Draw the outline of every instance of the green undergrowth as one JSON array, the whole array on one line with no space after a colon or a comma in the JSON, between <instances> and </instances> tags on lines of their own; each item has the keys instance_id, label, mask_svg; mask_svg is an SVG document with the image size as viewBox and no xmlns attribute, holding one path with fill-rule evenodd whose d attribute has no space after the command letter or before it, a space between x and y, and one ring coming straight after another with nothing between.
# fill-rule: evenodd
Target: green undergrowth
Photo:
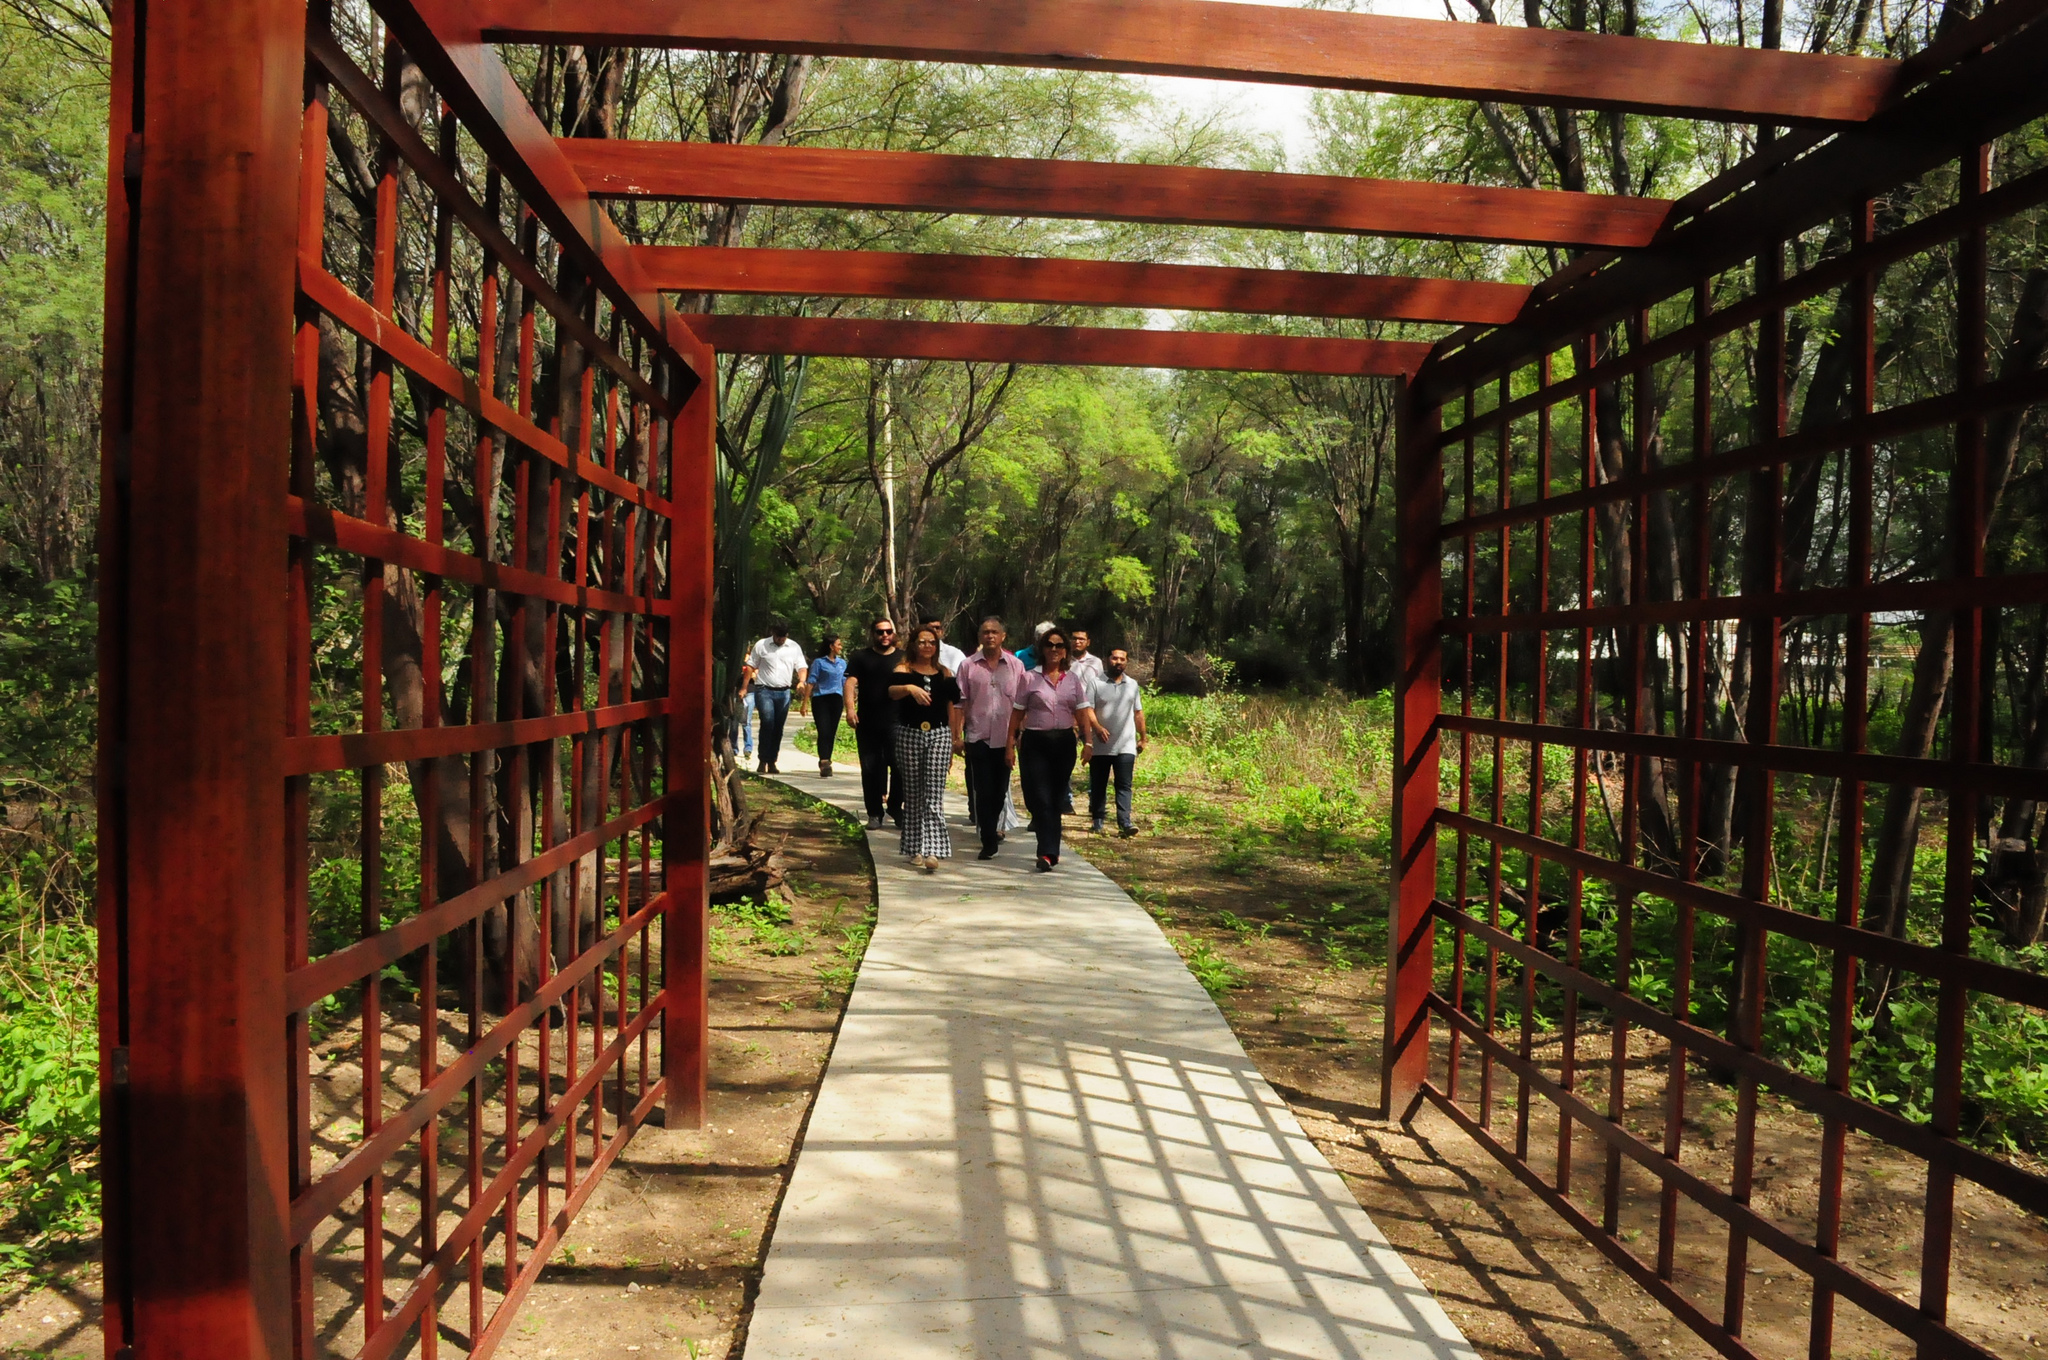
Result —
<instances>
[{"instance_id":1,"label":"green undergrowth","mask_svg":"<svg viewBox=\"0 0 2048 1360\"><path fill-rule=\"evenodd\" d=\"M803 923L797 921L789 900L778 893L763 901L750 898L713 907L709 949L714 962L731 965L751 958L808 958L819 983L819 1007L828 1008L853 985L876 922L871 900L857 911L849 911L850 901L841 895ZM808 813L823 818L837 838L866 857L866 832L859 820L829 804L781 786L756 786L777 788L774 796L797 800Z\"/></svg>"},{"instance_id":2,"label":"green undergrowth","mask_svg":"<svg viewBox=\"0 0 2048 1360\"><path fill-rule=\"evenodd\" d=\"M0 789L6 816L0 820L0 1285L11 1284L28 1272L79 1254L98 1233L100 1199L97 1016L97 942L93 908L96 847L90 784L94 754L96 606L82 578L0 591Z\"/></svg>"},{"instance_id":3,"label":"green undergrowth","mask_svg":"<svg viewBox=\"0 0 2048 1360\"><path fill-rule=\"evenodd\" d=\"M2048 1148L2048 1014L1974 991L1966 1011L1966 1041L1960 1054L1963 1094L1961 1133L1966 1141L1992 1151L2038 1155ZM1938 984L1914 974L1880 974L1863 964L1852 1029L1852 1090L1857 1096L1919 1124L1929 1121L1936 1082ZM1679 979L1681 909L1666 900L1642 896L1624 905L1607 886L1590 880L1585 886L1580 956L1588 973L1625 983L1630 994L1662 1010L1674 1005ZM1780 933L1767 936L1760 1047L1765 1056L1810 1079L1825 1080L1835 957L1828 951ZM1734 924L1712 913L1696 912L1689 1019L1710 1033L1729 1033L1738 941ZM1918 855L1908 939L1938 947L1943 853L1931 846ZM2048 944L2012 949L1994 929L1976 928L1972 952L1978 958L2033 971L2048 970ZM1496 1024L1509 1030L1521 1024L1519 971L1501 958ZM1562 1024L1565 998L1559 989L1539 979L1531 1025L1538 1034L1554 1033ZM1467 998L1483 996L1488 959L1484 947L1468 947L1464 985ZM1815 916L1832 915L1833 898L1791 886L1783 903ZM1452 986L1455 966L1448 931L1438 935L1439 990ZM1520 938L1527 933L1525 917L1504 902L1497 914L1500 929ZM1491 904L1473 903L1474 914L1494 920ZM1623 969L1624 925L1632 946ZM1546 948L1562 949L1563 940L1545 938Z\"/></svg>"},{"instance_id":4,"label":"green undergrowth","mask_svg":"<svg viewBox=\"0 0 2048 1360\"><path fill-rule=\"evenodd\" d=\"M1392 845L1386 790L1391 758L1391 702L1384 696L1358 700L1221 693L1203 697L1147 695L1147 718L1154 741L1140 763L1150 813L1167 829L1196 831L1216 838L1216 868L1240 878L1255 873L1276 854L1347 867L1362 866L1377 876Z\"/></svg>"},{"instance_id":5,"label":"green undergrowth","mask_svg":"<svg viewBox=\"0 0 2048 1360\"><path fill-rule=\"evenodd\" d=\"M1139 808L1157 830L1199 837L1217 878L1244 884L1247 905L1215 915L1210 942L1179 933L1174 941L1198 979L1219 999L1243 983L1229 956L1279 933L1307 943L1295 967L1346 969L1384 967L1392 775L1392 707L1389 697L1218 694L1200 698L1146 695L1152 746L1139 763ZM1964 1094L1962 1136L1977 1147L2035 1158L2048 1151L2048 1014L1975 991L1967 1004L1967 1040L1960 1055ZM1916 976L1883 977L1863 965L1853 1030L1853 1089L1858 1096L1919 1124L1929 1121L1937 1068L1938 985ZM1602 883L1586 882L1579 953L1584 968L1660 1008L1671 1006L1678 983L1680 911L1667 901L1639 897L1626 905ZM1825 1078L1833 955L1781 934L1768 935L1761 1049L1767 1056L1806 1078ZM1776 904L1823 918L1835 914L1835 890L1821 861L1828 786L1788 777L1782 780L1771 892ZM1727 918L1696 912L1690 1020L1710 1032L1728 1033L1738 932ZM1940 946L1944 856L1930 843L1917 857L1906 936L1918 944ZM1277 876L1320 870L1340 887L1326 908L1260 900ZM1558 866L1545 867L1538 943L1560 956L1570 881ZM2048 971L2048 946L2013 949L1994 930L1979 927L1970 952L1977 959L2032 971ZM1567 816L1573 769L1569 751L1546 748L1546 823ZM1520 1028L1521 977L1511 958L1497 957L1496 1026ZM1504 819L1528 824L1526 747L1504 769ZM1563 1019L1563 992L1539 978L1530 1027L1540 1036L1555 1035ZM1489 743L1475 743L1472 776L1475 815L1485 816L1493 774ZM1486 990L1487 951L1468 944L1463 992L1476 1011ZM1465 884L1469 911L1488 917L1488 865L1475 857ZM1448 994L1455 986L1452 931L1438 927L1437 988ZM1610 829L1594 787L1587 833L1592 849L1611 854ZM1441 897L1457 898L1455 838L1446 833L1440 845ZM1528 932L1513 898L1498 907L1499 926L1519 938ZM1526 881L1527 859L1509 856L1503 878L1511 887ZM1582 1002L1581 1030L1606 1024L1600 1008ZM1446 753L1446 800L1456 801L1457 762ZM1170 926L1185 927L1186 917L1162 914L1163 900L1147 904ZM1717 888L1739 890L1739 859ZM1864 821L1874 828L1879 810L1874 801ZM1625 969L1622 958L1624 934L1633 939Z\"/></svg>"},{"instance_id":6,"label":"green undergrowth","mask_svg":"<svg viewBox=\"0 0 2048 1360\"><path fill-rule=\"evenodd\" d=\"M861 910L849 918L844 916L845 898L836 902L822 924L821 933L828 941L829 954L814 966L821 985L820 1007L831 1005L834 994L850 991L862 962L876 922L876 897L871 892ZM864 824L850 813L821 800L805 799L817 814L826 818L842 842L858 851L864 861L868 859L868 840ZM873 867L870 861L867 869L872 882Z\"/></svg>"},{"instance_id":7,"label":"green undergrowth","mask_svg":"<svg viewBox=\"0 0 2048 1360\"><path fill-rule=\"evenodd\" d=\"M1386 856L1391 846L1386 793L1392 711L1384 698L1350 700L1342 696L1252 695L1224 692L1198 698L1146 694L1150 746L1138 763L1137 812L1149 830L1198 842L1210 885L1241 890L1243 905L1219 910L1190 907L1169 885L1128 884L1131 894L1159 920L1197 981L1222 1004L1248 983L1247 961L1300 974L1302 986L1314 988L1313 976L1338 976L1372 964L1385 950Z\"/></svg>"},{"instance_id":8,"label":"green undergrowth","mask_svg":"<svg viewBox=\"0 0 2048 1360\"><path fill-rule=\"evenodd\" d=\"M1243 970L1215 951L1208 941L1177 934L1171 941L1187 965L1190 972L1213 997L1220 998L1243 982Z\"/></svg>"},{"instance_id":9,"label":"green undergrowth","mask_svg":"<svg viewBox=\"0 0 2048 1360\"><path fill-rule=\"evenodd\" d=\"M13 1277L59 1255L98 1232L100 1193L98 1179L99 1106L96 1013L96 939L82 900L93 849L89 838L45 837L16 849L0 882L0 1065L0 1277Z\"/></svg>"},{"instance_id":10,"label":"green undergrowth","mask_svg":"<svg viewBox=\"0 0 2048 1360\"><path fill-rule=\"evenodd\" d=\"M807 952L816 938L815 933L793 927L791 911L782 900L772 898L764 903L749 899L714 907L710 934L710 953L715 962L733 962L745 948L765 957L791 957Z\"/></svg>"}]
</instances>

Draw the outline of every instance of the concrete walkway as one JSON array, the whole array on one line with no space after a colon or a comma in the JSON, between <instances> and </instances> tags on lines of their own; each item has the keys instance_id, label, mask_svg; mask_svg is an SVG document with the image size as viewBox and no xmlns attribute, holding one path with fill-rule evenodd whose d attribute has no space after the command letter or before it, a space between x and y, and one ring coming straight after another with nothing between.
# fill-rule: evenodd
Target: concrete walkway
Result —
<instances>
[{"instance_id":1,"label":"concrete walkway","mask_svg":"<svg viewBox=\"0 0 2048 1360\"><path fill-rule=\"evenodd\" d=\"M1054 874L1033 875L1028 836L1014 831L999 857L982 864L960 800L949 795L957 856L930 877L904 864L894 830L868 833L879 885L879 917L780 1212L746 1346L745 1360L1079 1360L1083 1357L1306 1357L1451 1360L1476 1354L1305 1136L1151 918L1070 846ZM847 761L830 781L816 777L816 761L785 743L782 781L859 814L858 767Z\"/></svg>"}]
</instances>

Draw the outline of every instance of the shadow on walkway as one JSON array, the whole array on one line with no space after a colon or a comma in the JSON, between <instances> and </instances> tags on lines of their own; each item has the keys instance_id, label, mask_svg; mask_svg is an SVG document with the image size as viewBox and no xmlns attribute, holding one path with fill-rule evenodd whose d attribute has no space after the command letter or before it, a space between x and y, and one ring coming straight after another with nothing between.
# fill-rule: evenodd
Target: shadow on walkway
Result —
<instances>
[{"instance_id":1,"label":"shadow on walkway","mask_svg":"<svg viewBox=\"0 0 2048 1360\"><path fill-rule=\"evenodd\" d=\"M972 834L956 824L956 844L970 851L928 877L903 865L893 831L871 833L881 912L775 1232L749 1335L748 1360L857 1355L1054 1358L1244 1356L1449 1360L1474 1354L1257 1070L1155 923L1110 881L1070 853L1054 875L1034 875L1021 839L989 863L971 858ZM858 777L850 771L831 780L791 773L784 781L857 812Z\"/></svg>"}]
</instances>

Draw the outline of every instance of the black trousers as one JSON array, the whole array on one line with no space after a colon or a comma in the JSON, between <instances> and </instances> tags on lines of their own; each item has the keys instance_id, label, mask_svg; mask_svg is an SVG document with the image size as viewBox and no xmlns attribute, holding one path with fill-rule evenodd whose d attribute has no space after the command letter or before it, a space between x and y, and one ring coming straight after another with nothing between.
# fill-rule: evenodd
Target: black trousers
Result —
<instances>
[{"instance_id":1,"label":"black trousers","mask_svg":"<svg viewBox=\"0 0 2048 1360\"><path fill-rule=\"evenodd\" d=\"M886 814L901 820L904 803L903 787L894 752L894 724L870 718L856 727L855 732L866 811L871 819Z\"/></svg>"},{"instance_id":2,"label":"black trousers","mask_svg":"<svg viewBox=\"0 0 2048 1360\"><path fill-rule=\"evenodd\" d=\"M828 762L832 759L845 702L842 694L815 695L810 702L817 736L817 753L820 760Z\"/></svg>"},{"instance_id":3,"label":"black trousers","mask_svg":"<svg viewBox=\"0 0 2048 1360\"><path fill-rule=\"evenodd\" d=\"M1090 786L1089 809L1092 822L1099 825L1104 821L1108 786L1113 775L1118 825L1126 830L1132 827L1132 792L1135 754L1107 755L1097 754L1090 759Z\"/></svg>"},{"instance_id":4,"label":"black trousers","mask_svg":"<svg viewBox=\"0 0 2048 1360\"><path fill-rule=\"evenodd\" d=\"M1061 846L1062 817L1076 760L1077 740L1071 729L1041 731L1026 729L1020 734L1019 761L1023 791L1037 839L1037 855L1057 864Z\"/></svg>"},{"instance_id":5,"label":"black trousers","mask_svg":"<svg viewBox=\"0 0 2048 1360\"><path fill-rule=\"evenodd\" d=\"M965 752L967 789L973 804L986 812L977 814L976 826L984 848L995 848L1001 841L1000 823L1010 778L1010 768L1007 757L1007 747L994 747L985 742L969 742Z\"/></svg>"}]
</instances>

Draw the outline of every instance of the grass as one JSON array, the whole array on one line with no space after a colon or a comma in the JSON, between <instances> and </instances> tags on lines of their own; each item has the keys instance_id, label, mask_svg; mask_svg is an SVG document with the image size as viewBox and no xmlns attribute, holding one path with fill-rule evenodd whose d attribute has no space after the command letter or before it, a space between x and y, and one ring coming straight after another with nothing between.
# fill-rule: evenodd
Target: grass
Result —
<instances>
[{"instance_id":1,"label":"grass","mask_svg":"<svg viewBox=\"0 0 2048 1360\"><path fill-rule=\"evenodd\" d=\"M1241 883L1247 901L1199 923L1166 907L1167 895L1138 899L1179 933L1174 942L1205 987L1220 997L1238 986L1229 956L1285 935L1305 948L1286 952L1287 967L1363 976L1384 962L1391 837L1392 707L1387 695L1365 699L1224 693L1198 699L1147 695L1151 748L1140 763L1140 808L1155 829L1204 842L1210 883ZM1962 1055L1965 1139L1988 1150L2037 1156L2048 1149L2048 1015L1978 992L1969 999L1969 1041ZM1927 1121L1936 1062L1937 985L1902 974L1882 1002L1865 997L1853 1037L1856 1095L1917 1122ZM1596 977L1621 978L1621 939L1634 941L1625 982L1636 997L1667 1006L1677 985L1679 915L1672 902L1646 897L1623 901L1597 881L1584 888L1582 962ZM1762 1049L1772 1059L1809 1077L1825 1077L1831 954L1781 934L1769 936ZM1816 863L1829 792L1822 780L1781 777L1772 892L1777 904L1808 915L1832 916L1835 896ZM1697 913L1690 1019L1711 1031L1727 1029L1737 939L1732 921ZM1909 939L1939 947L1944 866L1938 810L1926 816L1928 842L1915 866ZM1546 832L1565 839L1573 772L1568 751L1546 749ZM1482 845L1468 862L1462 892L1483 917L1498 912L1500 928L1520 935L1525 925L1510 903L1492 906ZM1982 925L1973 932L1972 955L2012 967L2048 972L2048 944L2015 950ZM1325 881L1331 889L1319 907L1251 905L1277 875ZM1503 819L1528 826L1528 751L1511 745L1505 755ZM1473 743L1473 813L1491 817L1492 744ZM1519 1026L1520 985L1511 963L1501 961L1497 1024L1505 1030ZM1564 1010L1561 990L1539 980L1531 1019L1540 1033L1556 1028ZM1455 837L1440 841L1440 898L1460 895ZM1559 866L1547 865L1541 892L1547 914L1572 888ZM1437 931L1437 990L1452 991L1452 932ZM1485 948L1467 949L1466 995L1482 994L1488 960ZM1614 852L1596 794L1588 822L1589 847L1602 855ZM1457 803L1458 759L1453 745L1444 758L1445 803ZM1511 855L1502 881L1526 890L1526 860ZM1739 892L1740 855L1724 880L1711 886ZM1189 933L1195 924L1214 926L1209 940ZM1586 1024L1603 1022L1589 1006Z\"/></svg>"},{"instance_id":2,"label":"grass","mask_svg":"<svg viewBox=\"0 0 2048 1360\"><path fill-rule=\"evenodd\" d=\"M742 945L768 957L793 957L807 952L816 938L814 933L793 927L790 908L778 899L762 902L744 898L741 902L714 907L710 932L710 952L714 961L724 963L734 961Z\"/></svg>"},{"instance_id":3,"label":"grass","mask_svg":"<svg viewBox=\"0 0 2048 1360\"><path fill-rule=\"evenodd\" d=\"M7 827L10 854L0 869L0 1280L11 1281L69 1253L98 1233L100 1194L98 1176L99 1108L96 988L97 948L89 914L92 841L39 816L25 827Z\"/></svg>"},{"instance_id":4,"label":"grass","mask_svg":"<svg viewBox=\"0 0 2048 1360\"><path fill-rule=\"evenodd\" d=\"M1244 977L1242 970L1218 953L1208 941L1182 936L1173 937L1172 942L1193 975L1211 996L1220 1000L1229 992L1243 983Z\"/></svg>"},{"instance_id":5,"label":"grass","mask_svg":"<svg viewBox=\"0 0 2048 1360\"><path fill-rule=\"evenodd\" d=\"M1246 1042L1342 1052L1354 1043L1346 1015L1366 1029L1378 1010L1371 961L1384 955L1387 851L1385 733L1392 714L1383 701L1223 694L1198 699L1147 695L1150 746L1138 764L1137 813L1149 836L1102 846L1090 855L1158 921L1193 976L1238 1025L1272 1026Z\"/></svg>"},{"instance_id":6,"label":"grass","mask_svg":"<svg viewBox=\"0 0 2048 1360\"><path fill-rule=\"evenodd\" d=\"M860 920L836 927L842 939L830 958L817 964L816 968L823 993L820 1000L821 1007L829 1004L831 994L849 989L853 984L872 934L874 919L873 913L866 913Z\"/></svg>"}]
</instances>

